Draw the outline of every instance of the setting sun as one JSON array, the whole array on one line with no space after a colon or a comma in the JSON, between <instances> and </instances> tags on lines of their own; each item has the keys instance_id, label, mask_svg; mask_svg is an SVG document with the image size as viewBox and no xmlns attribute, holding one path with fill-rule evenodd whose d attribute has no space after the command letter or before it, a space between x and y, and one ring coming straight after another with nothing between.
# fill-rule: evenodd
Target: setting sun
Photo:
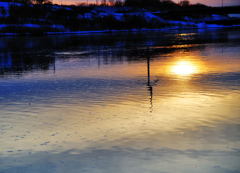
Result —
<instances>
[{"instance_id":1,"label":"setting sun","mask_svg":"<svg viewBox=\"0 0 240 173\"><path fill-rule=\"evenodd\" d=\"M195 65L189 61L181 61L177 62L174 66L171 67L171 73L182 76L186 76L191 75L197 73L198 70L196 65Z\"/></svg>"}]
</instances>

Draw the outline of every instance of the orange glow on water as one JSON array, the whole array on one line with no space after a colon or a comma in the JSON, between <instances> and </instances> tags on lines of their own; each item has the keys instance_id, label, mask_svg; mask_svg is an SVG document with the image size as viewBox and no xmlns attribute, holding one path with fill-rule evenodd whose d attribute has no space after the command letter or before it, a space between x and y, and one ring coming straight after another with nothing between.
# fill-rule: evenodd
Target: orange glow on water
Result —
<instances>
[{"instance_id":1,"label":"orange glow on water","mask_svg":"<svg viewBox=\"0 0 240 173\"><path fill-rule=\"evenodd\" d=\"M188 76L194 74L198 72L198 68L197 65L196 65L189 61L183 61L185 60L176 62L176 64L171 67L171 73L182 76Z\"/></svg>"}]
</instances>

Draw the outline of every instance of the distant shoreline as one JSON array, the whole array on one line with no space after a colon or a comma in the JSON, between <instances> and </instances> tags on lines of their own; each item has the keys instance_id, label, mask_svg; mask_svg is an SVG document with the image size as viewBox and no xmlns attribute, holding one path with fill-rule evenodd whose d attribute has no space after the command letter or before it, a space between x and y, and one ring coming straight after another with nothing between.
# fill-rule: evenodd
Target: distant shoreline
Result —
<instances>
[{"instance_id":1,"label":"distant shoreline","mask_svg":"<svg viewBox=\"0 0 240 173\"><path fill-rule=\"evenodd\" d=\"M157 30L159 31L191 29L228 28L240 27L240 13L237 6L233 7L216 8L210 7L200 4L193 4L181 5L173 3L168 4L161 3L159 0L159 6L146 6L146 8L123 5L119 6L63 6L48 4L27 4L7 2L0 2L0 36L6 35L10 36L17 35L50 35L83 34L101 33L124 32L133 32Z\"/></svg>"},{"instance_id":2,"label":"distant shoreline","mask_svg":"<svg viewBox=\"0 0 240 173\"><path fill-rule=\"evenodd\" d=\"M123 29L115 30L117 29L101 30L93 30L77 31L59 32L45 32L40 34L26 33L1 33L0 31L0 37L9 36L34 36L38 35L42 36L59 35L88 35L93 34L114 33L127 32L131 33L138 32L159 31L177 31L193 29L198 29L209 30L216 29L235 28L240 28L240 25L229 26L225 26L219 25L220 26L204 27L176 27L158 28L150 28L132 29Z\"/></svg>"}]
</instances>

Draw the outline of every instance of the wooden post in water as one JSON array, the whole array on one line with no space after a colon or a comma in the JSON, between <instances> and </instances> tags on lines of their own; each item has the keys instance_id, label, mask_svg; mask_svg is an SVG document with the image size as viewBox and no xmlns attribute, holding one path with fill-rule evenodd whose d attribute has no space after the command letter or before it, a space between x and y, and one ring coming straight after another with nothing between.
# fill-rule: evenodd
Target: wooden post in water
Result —
<instances>
[{"instance_id":1,"label":"wooden post in water","mask_svg":"<svg viewBox=\"0 0 240 173\"><path fill-rule=\"evenodd\" d=\"M150 72L150 59L151 58L147 57L147 70L148 78L147 85L150 86L151 79Z\"/></svg>"},{"instance_id":2,"label":"wooden post in water","mask_svg":"<svg viewBox=\"0 0 240 173\"><path fill-rule=\"evenodd\" d=\"M147 60L147 73L148 77L147 82L147 86L149 93L150 99L149 97L150 103L150 112L152 112L153 106L153 88L151 84L151 78L150 63L150 58L148 55Z\"/></svg>"}]
</instances>

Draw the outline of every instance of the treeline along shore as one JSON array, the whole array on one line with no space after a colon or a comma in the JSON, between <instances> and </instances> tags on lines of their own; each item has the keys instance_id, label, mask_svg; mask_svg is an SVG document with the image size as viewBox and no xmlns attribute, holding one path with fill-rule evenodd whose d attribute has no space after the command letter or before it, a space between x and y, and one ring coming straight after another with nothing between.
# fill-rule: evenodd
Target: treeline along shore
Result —
<instances>
[{"instance_id":1,"label":"treeline along shore","mask_svg":"<svg viewBox=\"0 0 240 173\"><path fill-rule=\"evenodd\" d=\"M82 3L74 5L62 5L54 4L49 0L17 0L13 1L0 1L0 35L17 34L45 34L93 32L124 30L131 31L131 30L156 29L173 29L196 28L211 28L234 27L240 27L240 6L216 7L210 7L203 4L190 4L189 1L185 0L175 3L170 0L127 0L123 1L117 0L103 0L100 2L90 4Z\"/></svg>"}]
</instances>

